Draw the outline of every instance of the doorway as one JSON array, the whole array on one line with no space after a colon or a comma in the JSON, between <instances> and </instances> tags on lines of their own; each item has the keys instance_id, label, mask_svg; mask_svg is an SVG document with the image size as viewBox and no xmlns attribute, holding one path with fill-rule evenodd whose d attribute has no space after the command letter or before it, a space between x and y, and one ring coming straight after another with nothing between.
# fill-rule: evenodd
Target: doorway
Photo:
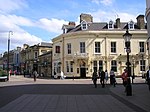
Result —
<instances>
[{"instance_id":1,"label":"doorway","mask_svg":"<svg viewBox=\"0 0 150 112\"><path fill-rule=\"evenodd\" d=\"M84 67L80 67L80 77L82 78L86 78L86 68Z\"/></svg>"},{"instance_id":2,"label":"doorway","mask_svg":"<svg viewBox=\"0 0 150 112\"><path fill-rule=\"evenodd\" d=\"M82 60L81 59L80 66L80 77L82 78L86 78L86 63Z\"/></svg>"}]
</instances>

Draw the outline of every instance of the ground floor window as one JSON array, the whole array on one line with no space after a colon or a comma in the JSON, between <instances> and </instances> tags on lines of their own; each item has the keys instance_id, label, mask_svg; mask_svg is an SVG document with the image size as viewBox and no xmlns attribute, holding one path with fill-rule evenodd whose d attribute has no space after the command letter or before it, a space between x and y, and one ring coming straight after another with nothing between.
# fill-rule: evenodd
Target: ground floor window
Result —
<instances>
[{"instance_id":1,"label":"ground floor window","mask_svg":"<svg viewBox=\"0 0 150 112\"><path fill-rule=\"evenodd\" d=\"M73 72L73 61L66 61L66 71L69 72Z\"/></svg>"},{"instance_id":2,"label":"ground floor window","mask_svg":"<svg viewBox=\"0 0 150 112\"><path fill-rule=\"evenodd\" d=\"M145 65L146 61L144 60L140 60L140 71L145 71Z\"/></svg>"},{"instance_id":3,"label":"ground floor window","mask_svg":"<svg viewBox=\"0 0 150 112\"><path fill-rule=\"evenodd\" d=\"M111 63L111 70L114 70L112 71L117 72L117 61L116 60L112 60Z\"/></svg>"}]
</instances>

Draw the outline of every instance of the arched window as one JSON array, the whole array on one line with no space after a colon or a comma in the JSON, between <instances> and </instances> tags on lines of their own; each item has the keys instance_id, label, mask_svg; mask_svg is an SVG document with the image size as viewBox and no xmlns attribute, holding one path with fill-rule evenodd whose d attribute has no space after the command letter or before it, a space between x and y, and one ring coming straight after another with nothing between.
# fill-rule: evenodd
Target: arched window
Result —
<instances>
[{"instance_id":1,"label":"arched window","mask_svg":"<svg viewBox=\"0 0 150 112\"><path fill-rule=\"evenodd\" d=\"M81 29L83 30L87 30L87 22L86 21L82 21L81 24Z\"/></svg>"}]
</instances>

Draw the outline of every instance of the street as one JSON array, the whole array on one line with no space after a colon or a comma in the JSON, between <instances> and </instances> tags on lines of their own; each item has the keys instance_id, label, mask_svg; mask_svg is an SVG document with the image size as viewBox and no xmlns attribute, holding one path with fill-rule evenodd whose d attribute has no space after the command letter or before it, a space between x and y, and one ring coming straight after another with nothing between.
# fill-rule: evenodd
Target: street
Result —
<instances>
[{"instance_id":1,"label":"street","mask_svg":"<svg viewBox=\"0 0 150 112\"><path fill-rule=\"evenodd\" d=\"M37 79L37 82L34 82L32 78L26 78L14 76L9 82L0 82L1 86L0 87L0 112L101 112L123 112L127 111L132 112L149 112L150 108L150 92L149 92L146 84L142 83L137 83L132 85L133 91L133 95L131 96L126 96L123 85L119 84L114 87L108 84L105 88L101 88L101 86L99 83L97 88L94 88L94 86L92 83L91 79L74 79L76 80L68 79L63 80L45 79Z\"/></svg>"}]
</instances>

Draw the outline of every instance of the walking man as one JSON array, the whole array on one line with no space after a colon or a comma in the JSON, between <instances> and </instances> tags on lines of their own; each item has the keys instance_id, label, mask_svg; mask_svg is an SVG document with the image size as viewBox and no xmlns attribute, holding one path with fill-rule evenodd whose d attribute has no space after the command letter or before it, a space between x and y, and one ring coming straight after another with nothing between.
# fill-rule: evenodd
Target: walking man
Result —
<instances>
[{"instance_id":1,"label":"walking man","mask_svg":"<svg viewBox=\"0 0 150 112\"><path fill-rule=\"evenodd\" d=\"M95 88L97 88L97 74L96 70L94 70L92 78Z\"/></svg>"}]
</instances>

